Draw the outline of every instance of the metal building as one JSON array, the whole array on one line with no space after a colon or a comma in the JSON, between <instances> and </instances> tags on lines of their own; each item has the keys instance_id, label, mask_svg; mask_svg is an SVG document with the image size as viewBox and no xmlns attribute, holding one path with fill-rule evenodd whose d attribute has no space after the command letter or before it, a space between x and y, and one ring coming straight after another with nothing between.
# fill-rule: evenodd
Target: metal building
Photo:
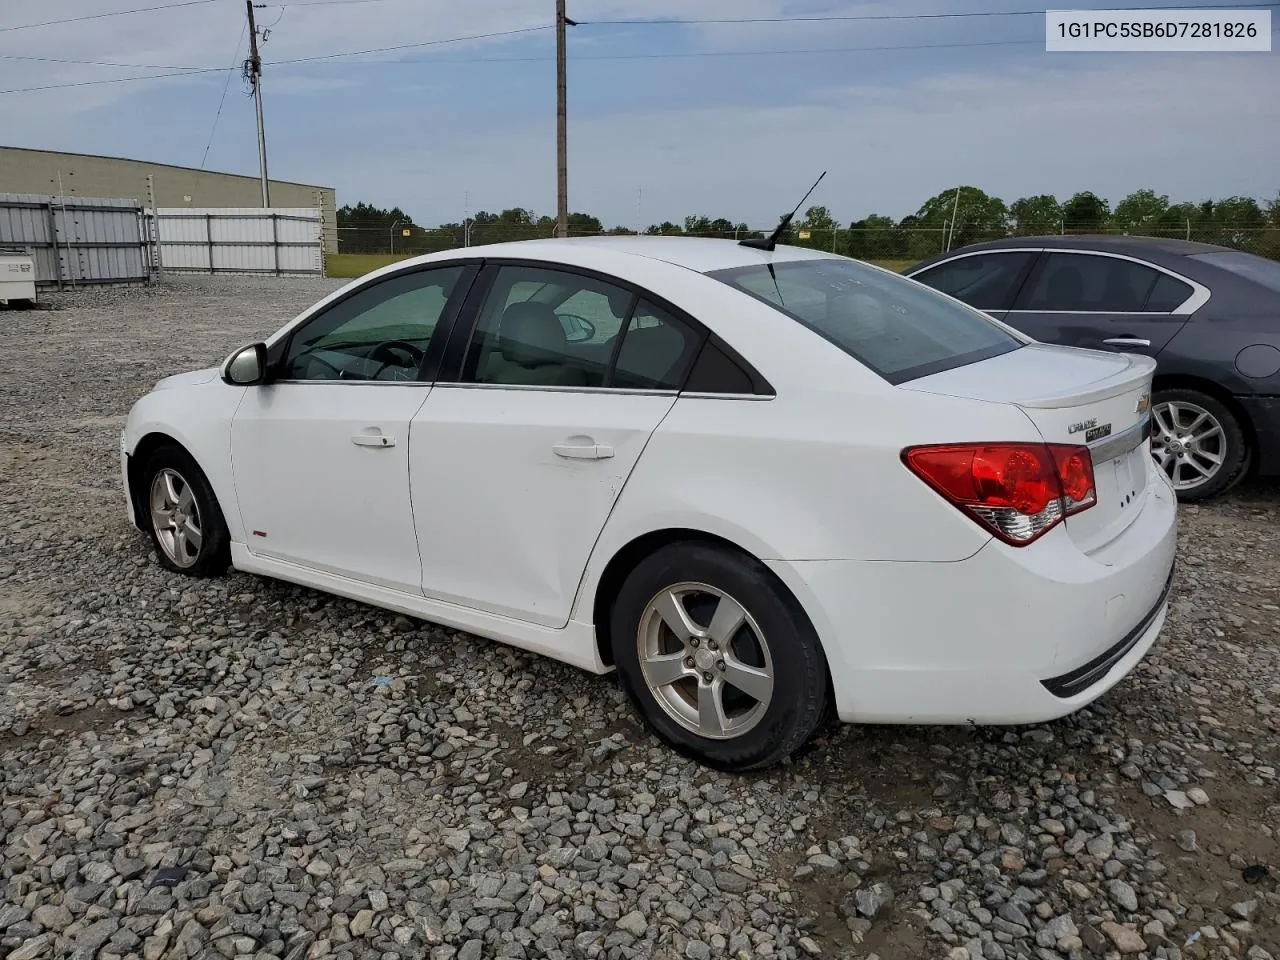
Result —
<instances>
[{"instance_id":1,"label":"metal building","mask_svg":"<svg viewBox=\"0 0 1280 960\"><path fill-rule=\"evenodd\" d=\"M134 198L143 206L150 206L147 177L152 176L157 208L240 208L261 206L260 184L257 177L224 173L130 159L0 146L0 193L31 194L58 197L105 197ZM336 194L334 188L283 181L270 180L270 199L273 207L302 208L322 208L324 221L324 248L327 253L337 253Z\"/></svg>"}]
</instances>

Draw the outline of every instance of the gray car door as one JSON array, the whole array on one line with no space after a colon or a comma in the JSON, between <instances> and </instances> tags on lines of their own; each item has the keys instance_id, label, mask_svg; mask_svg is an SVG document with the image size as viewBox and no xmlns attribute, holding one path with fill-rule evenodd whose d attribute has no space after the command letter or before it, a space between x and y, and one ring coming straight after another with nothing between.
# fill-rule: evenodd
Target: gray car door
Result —
<instances>
[{"instance_id":1,"label":"gray car door","mask_svg":"<svg viewBox=\"0 0 1280 960\"><path fill-rule=\"evenodd\" d=\"M1041 341L1093 349L1136 352L1156 357L1208 295L1202 287L1159 266L1124 255L1082 250L1047 250L1036 265L1006 317L1007 322Z\"/></svg>"}]
</instances>

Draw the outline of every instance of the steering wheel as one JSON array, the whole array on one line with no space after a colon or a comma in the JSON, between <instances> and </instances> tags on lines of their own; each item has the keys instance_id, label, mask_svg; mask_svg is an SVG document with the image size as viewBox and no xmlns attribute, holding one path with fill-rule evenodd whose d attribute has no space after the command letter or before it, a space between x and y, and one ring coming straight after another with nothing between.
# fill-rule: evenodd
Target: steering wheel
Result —
<instances>
[{"instance_id":1,"label":"steering wheel","mask_svg":"<svg viewBox=\"0 0 1280 960\"><path fill-rule=\"evenodd\" d=\"M576 326L585 330L585 335L579 336L570 335L570 331L566 328L566 341L572 343L590 340L596 333L596 328L594 324L585 318L575 314L565 313L557 313L563 326L570 327Z\"/></svg>"},{"instance_id":2,"label":"steering wheel","mask_svg":"<svg viewBox=\"0 0 1280 960\"><path fill-rule=\"evenodd\" d=\"M377 344L365 357L370 361L376 361L386 354L387 359L383 359L380 365L370 378L376 380L385 369L390 366L411 367L416 368L420 366L425 356L425 352L414 344L401 340L388 340ZM397 352L404 354L409 362L398 362Z\"/></svg>"}]
</instances>

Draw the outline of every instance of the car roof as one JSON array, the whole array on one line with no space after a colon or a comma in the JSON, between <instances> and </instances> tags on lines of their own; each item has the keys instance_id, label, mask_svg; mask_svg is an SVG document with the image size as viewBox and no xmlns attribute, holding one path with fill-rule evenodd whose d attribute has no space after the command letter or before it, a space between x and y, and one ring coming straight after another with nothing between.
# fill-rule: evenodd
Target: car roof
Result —
<instances>
[{"instance_id":1,"label":"car roof","mask_svg":"<svg viewBox=\"0 0 1280 960\"><path fill-rule=\"evenodd\" d=\"M1184 256L1229 250L1223 246L1179 239L1142 236L1095 234L1072 234L1068 235L1054 235L1010 237L976 243L952 250L948 254L929 259L941 259L961 251L967 252L985 249L997 249L1027 247L1042 247L1048 249L1086 249L1135 254L1143 253L1170 256Z\"/></svg>"},{"instance_id":2,"label":"car roof","mask_svg":"<svg viewBox=\"0 0 1280 960\"><path fill-rule=\"evenodd\" d=\"M747 266L812 259L831 259L833 254L811 249L779 244L773 252L743 246L731 239L671 236L621 235L513 241L466 248L467 255L478 257L536 259L572 264L578 260L578 253L602 252L661 261L701 273ZM462 251L455 249L413 259L424 262L457 257ZM402 267L413 261L396 264Z\"/></svg>"}]
</instances>

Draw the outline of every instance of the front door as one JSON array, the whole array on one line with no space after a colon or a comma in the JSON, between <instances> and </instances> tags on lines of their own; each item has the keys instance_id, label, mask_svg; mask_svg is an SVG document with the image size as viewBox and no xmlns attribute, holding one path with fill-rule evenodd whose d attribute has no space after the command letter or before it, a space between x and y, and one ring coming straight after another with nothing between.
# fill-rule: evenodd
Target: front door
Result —
<instances>
[{"instance_id":1,"label":"front door","mask_svg":"<svg viewBox=\"0 0 1280 960\"><path fill-rule=\"evenodd\" d=\"M621 286L559 269L514 265L492 268L492 281L456 383L439 383L413 421L409 464L425 596L546 626L564 627L592 548L652 433L674 404L679 386L701 341L691 326Z\"/></svg>"},{"instance_id":2,"label":"front door","mask_svg":"<svg viewBox=\"0 0 1280 960\"><path fill-rule=\"evenodd\" d=\"M1024 286L1006 321L1041 341L1091 349L1141 353L1155 357L1189 319L1194 288L1182 279L1131 258L1092 252L1049 251L1044 254Z\"/></svg>"},{"instance_id":3,"label":"front door","mask_svg":"<svg viewBox=\"0 0 1280 960\"><path fill-rule=\"evenodd\" d=\"M455 266L395 274L375 281L303 321L286 343L272 383L248 389L232 423L232 453L235 484L250 553L416 594L420 584L420 566L410 498L409 471L409 425L431 392L426 363L434 335L465 293L467 267Z\"/></svg>"}]
</instances>

